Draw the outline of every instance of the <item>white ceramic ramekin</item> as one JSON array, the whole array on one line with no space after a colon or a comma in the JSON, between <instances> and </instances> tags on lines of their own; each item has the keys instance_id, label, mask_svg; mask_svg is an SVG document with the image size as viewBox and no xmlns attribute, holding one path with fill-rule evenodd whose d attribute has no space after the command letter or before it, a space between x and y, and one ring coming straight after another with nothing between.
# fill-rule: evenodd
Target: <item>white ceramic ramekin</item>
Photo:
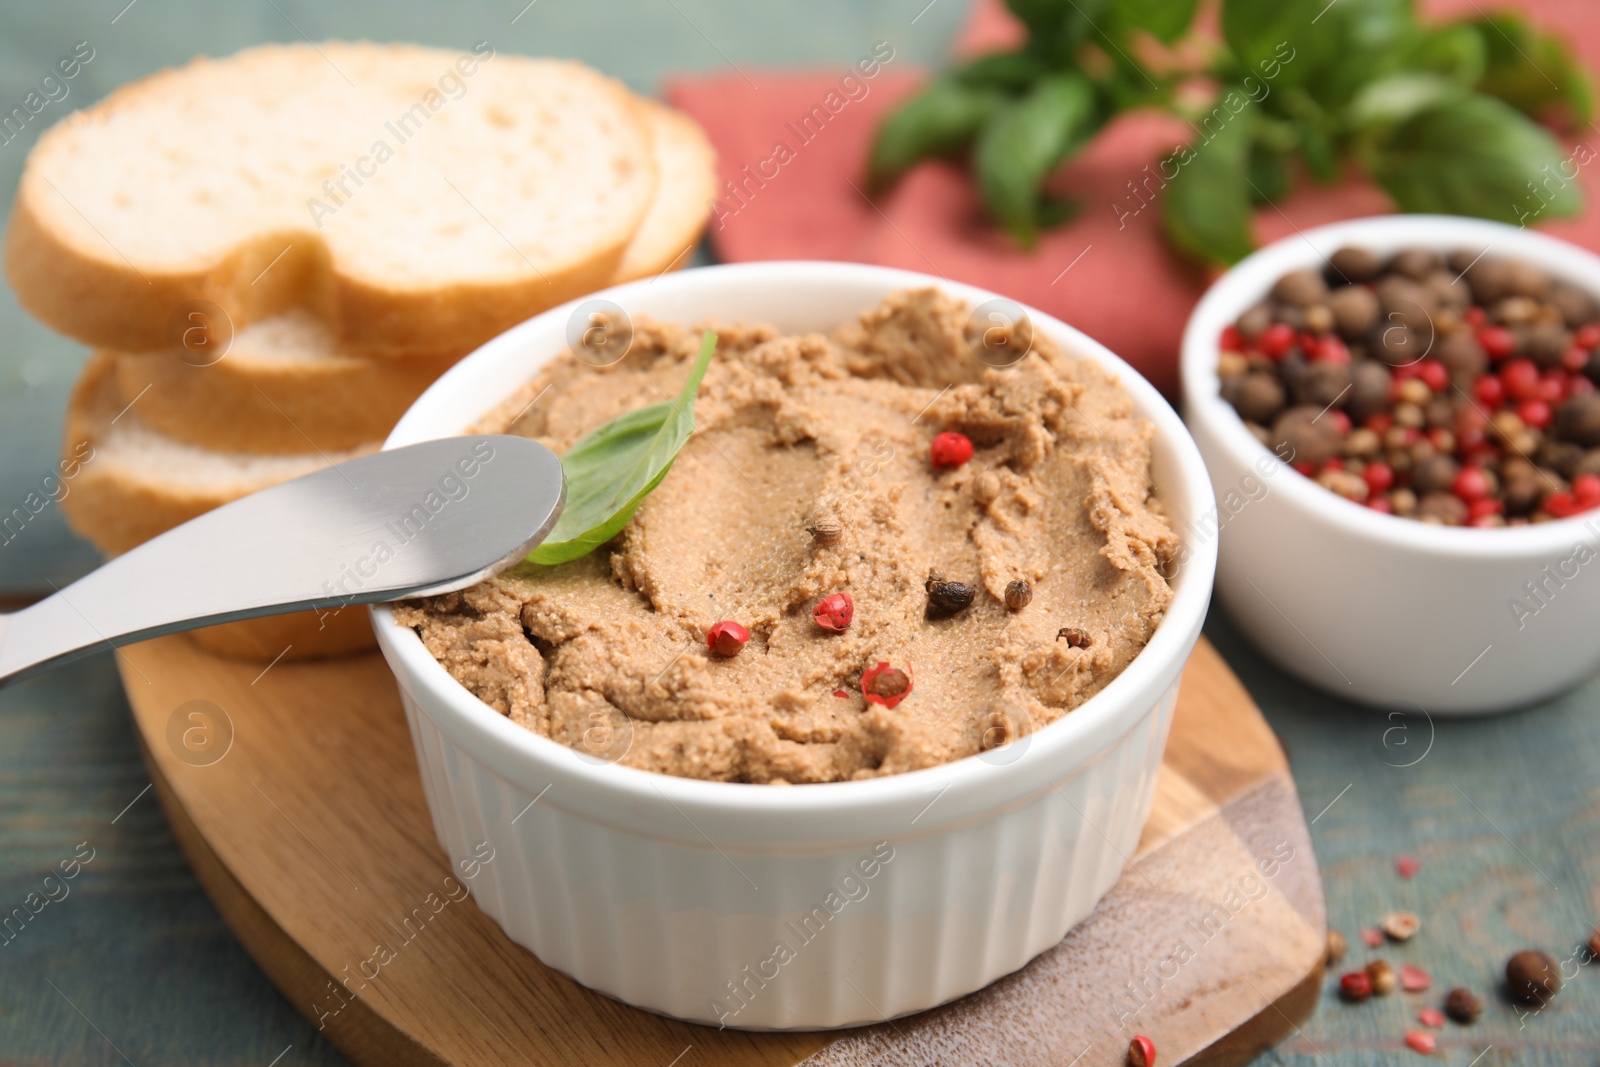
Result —
<instances>
[{"instance_id":1,"label":"white ceramic ramekin","mask_svg":"<svg viewBox=\"0 0 1600 1067\"><path fill-rule=\"evenodd\" d=\"M940 767L876 780L782 788L687 780L597 762L511 723L469 694L381 607L373 612L379 642L400 685L437 835L452 861L472 860L481 841L496 850L473 883L477 903L516 941L581 983L643 1008L706 1023L744 1028L826 1028L868 1023L925 1009L979 988L1057 943L1112 885L1135 848L1151 804L1182 668L1200 632L1214 575L1215 547L1198 545L1179 570L1171 610L1147 647L1107 688L1064 719L1007 747ZM908 272L852 264L777 262L696 269L599 293L632 314L691 323L708 318L770 323L786 331L828 330L901 288L936 285L976 305L995 294ZM573 303L529 320L468 357L419 399L386 442L390 447L461 432L565 348ZM1180 528L1211 507L1210 484L1199 455L1176 415L1147 382L1102 346L1041 312L1031 320L1073 353L1111 368L1158 432L1152 471L1157 490Z\"/></svg>"},{"instance_id":2,"label":"white ceramic ramekin","mask_svg":"<svg viewBox=\"0 0 1600 1067\"><path fill-rule=\"evenodd\" d=\"M1342 697L1416 713L1477 713L1521 707L1572 686L1600 665L1600 522L1594 514L1533 526L1489 530L1440 527L1381 514L1343 499L1288 469L1258 441L1219 394L1217 367L1220 330L1263 297L1277 278L1290 270L1321 265L1339 247L1359 244L1384 253L1409 245L1523 258L1593 293L1600 294L1600 257L1542 234L1497 223L1447 216L1385 216L1329 225L1284 238L1235 265L1205 295L1185 330L1182 359L1185 418L1211 473L1222 520L1217 592L1230 613L1257 646L1287 670ZM1190 542L1216 532L1181 530Z\"/></svg>"}]
</instances>

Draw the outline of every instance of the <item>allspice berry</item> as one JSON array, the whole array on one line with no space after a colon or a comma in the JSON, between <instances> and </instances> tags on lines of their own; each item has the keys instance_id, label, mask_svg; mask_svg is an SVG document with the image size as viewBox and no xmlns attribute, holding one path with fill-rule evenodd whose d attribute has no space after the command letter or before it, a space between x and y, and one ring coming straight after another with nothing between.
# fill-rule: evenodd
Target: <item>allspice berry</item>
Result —
<instances>
[{"instance_id":1,"label":"allspice berry","mask_svg":"<svg viewBox=\"0 0 1600 1067\"><path fill-rule=\"evenodd\" d=\"M1481 257L1465 271L1465 277L1472 290L1474 299L1481 304L1490 305L1513 293L1511 274L1508 262L1490 257Z\"/></svg>"},{"instance_id":2,"label":"allspice berry","mask_svg":"<svg viewBox=\"0 0 1600 1067\"><path fill-rule=\"evenodd\" d=\"M1327 305L1332 314L1335 325L1341 335L1352 340L1364 338L1378 320L1379 306L1377 298L1373 292L1363 286L1355 285L1334 290L1328 298Z\"/></svg>"},{"instance_id":3,"label":"allspice berry","mask_svg":"<svg viewBox=\"0 0 1600 1067\"><path fill-rule=\"evenodd\" d=\"M1594 320L1597 311L1596 302L1587 292L1576 286L1563 282L1553 283L1548 296L1549 303L1559 311L1565 324L1570 328L1576 328Z\"/></svg>"},{"instance_id":4,"label":"allspice berry","mask_svg":"<svg viewBox=\"0 0 1600 1067\"><path fill-rule=\"evenodd\" d=\"M1320 334L1329 332L1334 329L1335 321L1332 311L1324 302L1306 307L1303 312L1305 328L1310 332Z\"/></svg>"},{"instance_id":5,"label":"allspice berry","mask_svg":"<svg viewBox=\"0 0 1600 1067\"><path fill-rule=\"evenodd\" d=\"M1387 409L1390 404L1392 373L1380 360L1366 359L1351 366L1351 392L1347 401L1347 410L1353 421L1363 422L1371 416Z\"/></svg>"},{"instance_id":6,"label":"allspice berry","mask_svg":"<svg viewBox=\"0 0 1600 1067\"><path fill-rule=\"evenodd\" d=\"M1015 612L1020 611L1032 601L1033 591L1030 583L1025 580L1018 579L1010 582L1006 587L1004 595L1005 604L1009 610Z\"/></svg>"},{"instance_id":7,"label":"allspice berry","mask_svg":"<svg viewBox=\"0 0 1600 1067\"><path fill-rule=\"evenodd\" d=\"M1425 459L1413 468L1411 480L1413 488L1419 493L1425 495L1450 491L1460 467L1451 457L1436 454Z\"/></svg>"},{"instance_id":8,"label":"allspice berry","mask_svg":"<svg viewBox=\"0 0 1600 1067\"><path fill-rule=\"evenodd\" d=\"M1443 266L1443 257L1433 249L1412 246L1403 248L1392 255L1388 264L1389 269L1416 280L1422 280Z\"/></svg>"},{"instance_id":9,"label":"allspice berry","mask_svg":"<svg viewBox=\"0 0 1600 1067\"><path fill-rule=\"evenodd\" d=\"M1503 461L1501 468L1505 512L1511 515L1525 515L1537 507L1545 485L1535 465L1520 457L1513 457Z\"/></svg>"},{"instance_id":10,"label":"allspice berry","mask_svg":"<svg viewBox=\"0 0 1600 1067\"><path fill-rule=\"evenodd\" d=\"M1561 979L1557 962L1545 952L1530 949L1521 951L1509 958L1506 968L1507 991L1512 998L1520 1003L1537 1006L1542 1006L1555 996L1561 987Z\"/></svg>"},{"instance_id":11,"label":"allspice berry","mask_svg":"<svg viewBox=\"0 0 1600 1067\"><path fill-rule=\"evenodd\" d=\"M1295 391L1296 399L1300 404L1315 405L1320 409L1336 404L1352 386L1352 370L1348 365L1318 361L1310 365L1305 376Z\"/></svg>"},{"instance_id":12,"label":"allspice berry","mask_svg":"<svg viewBox=\"0 0 1600 1067\"><path fill-rule=\"evenodd\" d=\"M1471 291L1464 281L1458 281L1459 272L1444 270L1436 270L1423 279L1424 285L1433 296L1440 307L1461 311L1471 304Z\"/></svg>"},{"instance_id":13,"label":"allspice berry","mask_svg":"<svg viewBox=\"0 0 1600 1067\"><path fill-rule=\"evenodd\" d=\"M1341 445L1341 436L1333 427L1331 420L1325 422L1319 419L1320 409L1313 406L1301 406L1288 409L1275 420L1272 427L1275 452L1289 462L1305 462L1315 467L1320 466L1337 455Z\"/></svg>"},{"instance_id":14,"label":"allspice berry","mask_svg":"<svg viewBox=\"0 0 1600 1067\"><path fill-rule=\"evenodd\" d=\"M1270 424L1286 404L1285 390L1272 373L1257 371L1245 375L1238 386L1234 406L1245 419L1265 425Z\"/></svg>"},{"instance_id":15,"label":"allspice berry","mask_svg":"<svg viewBox=\"0 0 1600 1067\"><path fill-rule=\"evenodd\" d=\"M1469 990L1458 987L1448 991L1443 1010L1452 1020L1464 1025L1472 1024L1480 1017L1482 1010L1481 1000Z\"/></svg>"},{"instance_id":16,"label":"allspice berry","mask_svg":"<svg viewBox=\"0 0 1600 1067\"><path fill-rule=\"evenodd\" d=\"M1335 251L1330 257L1330 267L1337 280L1352 283L1366 282L1373 279L1384 270L1385 262L1383 257L1370 249L1357 246L1348 246Z\"/></svg>"},{"instance_id":17,"label":"allspice berry","mask_svg":"<svg viewBox=\"0 0 1600 1067\"><path fill-rule=\"evenodd\" d=\"M1285 274L1274 283L1270 294L1274 300L1302 308L1322 301L1327 296L1327 285L1320 272L1312 269L1298 269Z\"/></svg>"},{"instance_id":18,"label":"allspice berry","mask_svg":"<svg viewBox=\"0 0 1600 1067\"><path fill-rule=\"evenodd\" d=\"M1423 337L1424 344L1413 350L1412 358L1423 350L1437 329L1431 315L1436 307L1436 300L1431 292L1415 281L1400 275L1389 275L1377 284L1376 291L1383 317L1382 325L1398 324Z\"/></svg>"},{"instance_id":19,"label":"allspice berry","mask_svg":"<svg viewBox=\"0 0 1600 1067\"><path fill-rule=\"evenodd\" d=\"M1266 301L1255 305L1248 309L1238 318L1237 325L1242 335L1248 339L1253 339L1273 323L1271 306Z\"/></svg>"},{"instance_id":20,"label":"allspice berry","mask_svg":"<svg viewBox=\"0 0 1600 1067\"><path fill-rule=\"evenodd\" d=\"M1365 972L1371 983L1373 993L1380 996L1386 996L1393 993L1397 987L1398 981L1396 974L1390 964L1381 959L1376 959L1367 964Z\"/></svg>"},{"instance_id":21,"label":"allspice berry","mask_svg":"<svg viewBox=\"0 0 1600 1067\"><path fill-rule=\"evenodd\" d=\"M1561 367L1564 356L1572 345L1572 333L1559 323L1538 323L1529 327L1523 347L1526 353L1541 369L1548 370Z\"/></svg>"},{"instance_id":22,"label":"allspice berry","mask_svg":"<svg viewBox=\"0 0 1600 1067\"><path fill-rule=\"evenodd\" d=\"M1468 519L1468 508L1466 503L1453 493L1441 491L1427 493L1422 496L1417 506L1415 514L1420 521L1444 525L1461 525Z\"/></svg>"},{"instance_id":23,"label":"allspice berry","mask_svg":"<svg viewBox=\"0 0 1600 1067\"><path fill-rule=\"evenodd\" d=\"M1337 964L1348 952L1348 943L1346 938L1339 930L1329 928L1325 959L1327 965L1331 966Z\"/></svg>"},{"instance_id":24,"label":"allspice berry","mask_svg":"<svg viewBox=\"0 0 1600 1067\"><path fill-rule=\"evenodd\" d=\"M1505 279L1509 295L1519 295L1541 300L1545 297L1549 290L1551 282L1549 275L1541 268L1528 260L1517 258L1504 261Z\"/></svg>"},{"instance_id":25,"label":"allspice berry","mask_svg":"<svg viewBox=\"0 0 1600 1067\"><path fill-rule=\"evenodd\" d=\"M1489 361L1487 354L1471 332L1463 330L1442 337L1438 342L1434 355L1446 366L1454 380L1469 387L1487 369Z\"/></svg>"}]
</instances>

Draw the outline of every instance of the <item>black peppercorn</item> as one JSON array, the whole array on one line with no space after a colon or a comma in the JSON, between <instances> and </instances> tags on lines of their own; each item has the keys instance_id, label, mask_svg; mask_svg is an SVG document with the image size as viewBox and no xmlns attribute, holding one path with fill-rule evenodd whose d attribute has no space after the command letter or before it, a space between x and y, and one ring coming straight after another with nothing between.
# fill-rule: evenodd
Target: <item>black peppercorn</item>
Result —
<instances>
[{"instance_id":1,"label":"black peppercorn","mask_svg":"<svg viewBox=\"0 0 1600 1067\"><path fill-rule=\"evenodd\" d=\"M1542 1006L1555 996L1562 984L1557 962L1546 953L1536 950L1524 950L1513 955L1508 961L1506 967L1507 990L1512 999L1524 1004Z\"/></svg>"},{"instance_id":2,"label":"black peppercorn","mask_svg":"<svg viewBox=\"0 0 1600 1067\"><path fill-rule=\"evenodd\" d=\"M1570 397L1556 409L1554 432L1556 437L1586 448L1600 446L1600 393L1589 393Z\"/></svg>"},{"instance_id":3,"label":"black peppercorn","mask_svg":"<svg viewBox=\"0 0 1600 1067\"><path fill-rule=\"evenodd\" d=\"M936 571L932 571L924 585L928 596L927 615L932 618L947 617L958 613L970 607L974 599L975 591L973 587L964 583L946 580Z\"/></svg>"},{"instance_id":4,"label":"black peppercorn","mask_svg":"<svg viewBox=\"0 0 1600 1067\"><path fill-rule=\"evenodd\" d=\"M1073 627L1063 627L1058 632L1056 640L1066 640L1069 646L1075 648L1085 648L1091 643L1090 635L1084 630Z\"/></svg>"},{"instance_id":5,"label":"black peppercorn","mask_svg":"<svg viewBox=\"0 0 1600 1067\"><path fill-rule=\"evenodd\" d=\"M1481 1000L1467 989L1457 987L1450 990L1446 997L1444 1011L1453 1020L1464 1025L1474 1023L1481 1016L1482 1007Z\"/></svg>"}]
</instances>

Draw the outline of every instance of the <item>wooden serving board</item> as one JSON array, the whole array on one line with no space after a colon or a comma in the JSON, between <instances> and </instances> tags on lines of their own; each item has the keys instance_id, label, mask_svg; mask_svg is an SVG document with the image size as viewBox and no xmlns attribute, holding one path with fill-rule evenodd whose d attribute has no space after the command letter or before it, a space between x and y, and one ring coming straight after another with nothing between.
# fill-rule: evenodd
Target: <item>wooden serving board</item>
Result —
<instances>
[{"instance_id":1,"label":"wooden serving board","mask_svg":"<svg viewBox=\"0 0 1600 1067\"><path fill-rule=\"evenodd\" d=\"M1319 995L1326 934L1324 895L1303 815L1280 745L1236 678L1204 639L1187 669L1151 816L1133 862L1090 918L1022 970L954 1004L890 1023L850 1031L752 1034L695 1025L645 1013L590 991L540 963L465 899L450 903L407 942L394 928L452 872L434 836L396 687L380 656L263 667L215 659L181 636L121 649L119 664L157 796L200 881L231 928L285 996L355 1062L362 1065L611 1064L848 1067L859 1064L1122 1065L1133 1033L1150 1035L1164 1064L1238 1064L1283 1037L1311 1012ZM401 946L343 1010L331 992L336 979L372 955L378 942Z\"/></svg>"}]
</instances>

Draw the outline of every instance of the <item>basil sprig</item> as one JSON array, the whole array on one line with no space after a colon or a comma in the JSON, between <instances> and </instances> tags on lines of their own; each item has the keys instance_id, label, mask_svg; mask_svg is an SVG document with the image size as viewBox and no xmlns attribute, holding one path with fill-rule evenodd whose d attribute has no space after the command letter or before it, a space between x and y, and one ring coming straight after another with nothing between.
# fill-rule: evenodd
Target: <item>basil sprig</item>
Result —
<instances>
[{"instance_id":1,"label":"basil sprig","mask_svg":"<svg viewBox=\"0 0 1600 1067\"><path fill-rule=\"evenodd\" d=\"M609 541L626 525L646 496L660 484L695 428L694 399L716 347L716 334L706 330L698 355L678 397L631 411L613 419L583 437L560 458L567 480L566 504L550 536L526 558L537 564L556 564L580 558Z\"/></svg>"},{"instance_id":2,"label":"basil sprig","mask_svg":"<svg viewBox=\"0 0 1600 1067\"><path fill-rule=\"evenodd\" d=\"M1188 120L1197 138L1153 167L1128 177L1137 188L1113 213L1138 213L1156 195L1165 235L1178 250L1201 261L1234 262L1253 249L1252 209L1287 194L1304 177L1329 185L1359 167L1404 210L1461 214L1526 224L1582 211L1574 161L1547 127L1575 130L1595 118L1594 82L1563 41L1508 12L1424 25L1408 0L1221 0L1222 45L1193 32L1197 0L1006 0L1029 34L1023 48L978 57L944 74L890 115L879 131L869 163L869 180L880 189L925 157L968 155L988 213L1024 247L1062 214L1045 193L1048 178L1120 112L1155 106ZM1196 105L1192 91L1198 77L1217 85L1214 97Z\"/></svg>"}]
</instances>

